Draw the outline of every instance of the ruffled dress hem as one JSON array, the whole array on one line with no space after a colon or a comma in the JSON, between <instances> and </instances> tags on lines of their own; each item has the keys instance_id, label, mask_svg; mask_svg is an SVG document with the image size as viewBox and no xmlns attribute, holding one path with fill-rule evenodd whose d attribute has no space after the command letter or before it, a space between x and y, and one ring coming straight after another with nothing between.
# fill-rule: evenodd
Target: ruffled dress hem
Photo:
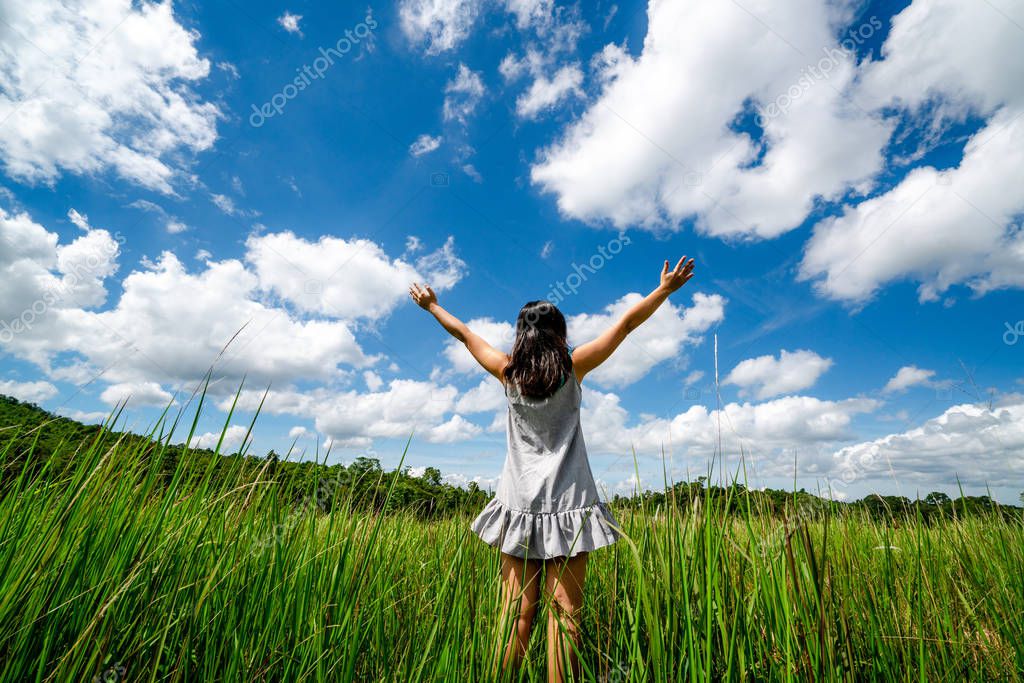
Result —
<instances>
[{"instance_id":1,"label":"ruffled dress hem","mask_svg":"<svg viewBox=\"0 0 1024 683\"><path fill-rule=\"evenodd\" d=\"M547 512L529 512L508 507L495 497L484 508L470 527L483 541L509 555L529 559L549 559L574 556L583 552L590 552L615 543L621 535L614 517L605 502L598 502L592 505L563 511Z\"/></svg>"}]
</instances>

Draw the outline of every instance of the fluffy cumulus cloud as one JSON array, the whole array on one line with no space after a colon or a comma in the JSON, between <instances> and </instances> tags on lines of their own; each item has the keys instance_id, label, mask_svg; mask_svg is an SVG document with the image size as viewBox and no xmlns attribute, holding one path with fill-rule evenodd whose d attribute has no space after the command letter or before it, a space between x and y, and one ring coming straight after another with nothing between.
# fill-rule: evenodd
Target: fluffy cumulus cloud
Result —
<instances>
[{"instance_id":1,"label":"fluffy cumulus cloud","mask_svg":"<svg viewBox=\"0 0 1024 683\"><path fill-rule=\"evenodd\" d=\"M589 381L603 387L621 387L638 381L660 363L678 357L685 346L698 344L709 329L724 319L725 299L719 295L694 293L691 306L676 305L669 301L662 305L641 327L634 331L607 361L587 376ZM577 345L593 339L621 318L629 308L642 299L642 295L632 292L606 307L601 313L575 315L568 319L570 341Z\"/></svg>"},{"instance_id":2,"label":"fluffy cumulus cloud","mask_svg":"<svg viewBox=\"0 0 1024 683\"><path fill-rule=\"evenodd\" d=\"M22 382L14 380L0 380L0 394L11 396L23 401L35 403L40 403L56 396L58 392L57 388L51 383L44 381L38 381Z\"/></svg>"},{"instance_id":3,"label":"fluffy cumulus cloud","mask_svg":"<svg viewBox=\"0 0 1024 683\"><path fill-rule=\"evenodd\" d=\"M413 44L422 45L427 54L435 55L453 49L468 36L479 13L481 4L480 0L401 0L399 7L400 26L404 34Z\"/></svg>"},{"instance_id":4,"label":"fluffy cumulus cloud","mask_svg":"<svg viewBox=\"0 0 1024 683\"><path fill-rule=\"evenodd\" d=\"M646 455L657 455L663 452L681 454L706 466L706 462L717 450L720 428L724 452L737 459L743 452L758 468L761 476L777 475L792 467L792 458L778 457L786 451L851 440L853 436L851 424L855 416L876 410L881 403L873 400L856 398L837 401L828 401L806 396L790 396L759 403L728 403L719 412L698 404L672 417L646 417L634 422L616 394L590 390L585 392L582 420L588 447L595 452L622 455L634 451Z\"/></svg>"},{"instance_id":5,"label":"fluffy cumulus cloud","mask_svg":"<svg viewBox=\"0 0 1024 683\"><path fill-rule=\"evenodd\" d=\"M82 232L67 244L58 244L58 236L37 223L25 212L12 213L0 208L0 343L10 342L18 335L29 331L51 311L59 309L89 307L103 303L107 293L103 282L117 270L117 258L122 240L105 230L92 228L85 217L72 209L67 216Z\"/></svg>"},{"instance_id":6,"label":"fluffy cumulus cloud","mask_svg":"<svg viewBox=\"0 0 1024 683\"><path fill-rule=\"evenodd\" d=\"M617 45L608 45L596 61L601 92L589 109L543 152L531 171L534 182L556 196L562 213L582 220L662 227L693 218L699 230L712 235L774 237L803 223L819 199L847 202L837 216L821 221L807 246L799 273L825 297L861 304L891 281L917 280L921 301L937 300L953 285L964 284L978 294L1001 288L1024 286L1024 238L1019 227L1024 202L1024 101L1019 84L1024 77L1024 44L1019 39L1024 9L1016 5L981 13L958 1L914 2L895 17L879 57L859 63L839 40L850 33L835 30L851 17L818 0L789 3L726 3L669 1L649 4L649 30L640 56L633 57ZM917 166L892 188L871 197L875 178L885 169L885 148L900 116L921 130L942 130L972 114L986 122L968 141L961 160L948 170ZM507 59L502 72L510 78L538 60ZM764 132L758 140L733 122L756 119ZM854 31L862 36L885 28L871 17ZM685 69L688 79L674 77Z\"/></svg>"},{"instance_id":7,"label":"fluffy cumulus cloud","mask_svg":"<svg viewBox=\"0 0 1024 683\"><path fill-rule=\"evenodd\" d=\"M883 389L883 392L888 393L903 391L913 386L921 385L930 386L936 373L932 370L919 368L915 365L901 367L897 372L887 383Z\"/></svg>"},{"instance_id":8,"label":"fluffy cumulus cloud","mask_svg":"<svg viewBox=\"0 0 1024 683\"><path fill-rule=\"evenodd\" d=\"M850 478L878 479L895 476L897 481L918 484L949 484L954 474L964 483L980 486L997 485L1024 480L1024 402L1017 396L1008 404L992 407L967 404L954 406L918 427L840 449L834 453L835 468Z\"/></svg>"},{"instance_id":9,"label":"fluffy cumulus cloud","mask_svg":"<svg viewBox=\"0 0 1024 683\"><path fill-rule=\"evenodd\" d=\"M191 448L214 449L220 443L220 452L225 453L235 452L243 448L245 438L248 432L248 428L240 425L231 425L222 431L205 433L193 436L190 444Z\"/></svg>"},{"instance_id":10,"label":"fluffy cumulus cloud","mask_svg":"<svg viewBox=\"0 0 1024 683\"><path fill-rule=\"evenodd\" d=\"M124 403L134 406L147 406L164 407L170 404L173 397L157 383L144 381L142 382L128 382L109 385L99 396L102 401L112 406Z\"/></svg>"},{"instance_id":11,"label":"fluffy cumulus cloud","mask_svg":"<svg viewBox=\"0 0 1024 683\"><path fill-rule=\"evenodd\" d=\"M5 4L0 36L0 152L6 173L25 182L53 182L63 173L93 173L111 170L125 179L167 194L182 171L174 160L183 152L199 152L210 148L216 139L216 121L221 115L217 107L198 98L190 87L208 77L210 65L196 50L197 34L181 25L173 13L172 2L136 3L126 0L43 0Z\"/></svg>"},{"instance_id":12,"label":"fluffy cumulus cloud","mask_svg":"<svg viewBox=\"0 0 1024 683\"><path fill-rule=\"evenodd\" d=\"M1024 47L1019 26L1024 25L1024 6L1012 3L980 13L970 5L950 0L925 3L917 0L896 17L879 59L864 66L863 85L857 97L867 105L900 107L926 125L941 126L943 121L958 120L970 113L987 119L981 129L969 139L959 164L941 171L927 165L913 170L891 190L843 211L842 215L819 224L807 248L801 271L825 297L860 303L894 280L919 281L919 297L926 301L938 299L950 286L963 283L979 294L1000 288L1024 286L1024 235L1020 230L1020 217L1024 209L1024 106Z\"/></svg>"},{"instance_id":13,"label":"fluffy cumulus cloud","mask_svg":"<svg viewBox=\"0 0 1024 683\"><path fill-rule=\"evenodd\" d=\"M807 389L813 386L822 374L832 366L833 361L807 349L790 352L782 349L778 357L767 355L742 361L725 378L724 383L741 387L741 396L752 392L756 398L763 399Z\"/></svg>"},{"instance_id":14,"label":"fluffy cumulus cloud","mask_svg":"<svg viewBox=\"0 0 1024 683\"><path fill-rule=\"evenodd\" d=\"M830 298L857 303L870 299L884 284L907 279L919 282L919 299L934 302L953 285L963 283L979 295L995 289L1024 286L1024 233L1020 229L1024 201L1024 110L1005 109L991 119L988 125L969 140L959 167L941 171L928 167L916 168L891 191L866 201L819 225L807 246L801 269L802 277L813 280L818 292Z\"/></svg>"},{"instance_id":15,"label":"fluffy cumulus cloud","mask_svg":"<svg viewBox=\"0 0 1024 683\"><path fill-rule=\"evenodd\" d=\"M517 29L524 31L530 30L561 43L570 40L574 42L583 26L573 17L567 20L564 15L568 12L565 8L556 8L553 0L505 0L501 2L488 2L484 0L400 0L399 7L400 26L407 39L415 46L422 47L427 55L436 55L452 50L460 45L470 34L477 20L485 10L501 8L510 15Z\"/></svg>"},{"instance_id":16,"label":"fluffy cumulus cloud","mask_svg":"<svg viewBox=\"0 0 1024 683\"><path fill-rule=\"evenodd\" d=\"M515 326L511 323L503 321L496 321L490 318L469 319L466 323L473 332L481 337L493 347L506 353L510 352L515 339ZM453 339L448 339L443 353L455 371L459 373L486 373L462 344Z\"/></svg>"},{"instance_id":17,"label":"fluffy cumulus cloud","mask_svg":"<svg viewBox=\"0 0 1024 683\"><path fill-rule=\"evenodd\" d=\"M286 10L281 16L277 18L277 23L287 32L298 35L302 38L303 34L300 25L303 15L294 14Z\"/></svg>"},{"instance_id":18,"label":"fluffy cumulus cloud","mask_svg":"<svg viewBox=\"0 0 1024 683\"><path fill-rule=\"evenodd\" d=\"M535 118L540 112L551 109L567 98L582 95L581 85L583 80L583 74L578 65L569 65L561 68L549 78L542 75L538 76L531 86L516 100L516 111L519 116L525 118Z\"/></svg>"},{"instance_id":19,"label":"fluffy cumulus cloud","mask_svg":"<svg viewBox=\"0 0 1024 683\"><path fill-rule=\"evenodd\" d=\"M36 340L35 347L53 356L70 349L82 357L89 368L110 368L103 377L117 381L138 381L149 378L177 384L200 378L215 361L221 376L235 383L246 375L261 381L337 376L339 365L363 366L372 362L358 345L347 322L330 320L302 320L259 300L259 279L236 259L208 263L201 272L190 273L175 255L167 251L148 269L131 272L122 282L123 294L115 307L97 313L74 309L57 311L47 340Z\"/></svg>"},{"instance_id":20,"label":"fluffy cumulus cloud","mask_svg":"<svg viewBox=\"0 0 1024 683\"><path fill-rule=\"evenodd\" d=\"M881 152L892 125L852 104L848 96L856 75L855 57L839 48L827 4L818 0L800 0L790 3L665 0L648 4L648 31L641 54L633 58L622 46L609 45L597 59L600 93L587 111L544 151L532 169L533 182L556 196L562 214L589 221L610 221L617 225L672 226L695 217L698 229L713 236L772 237L801 225L818 197L838 199L852 186L867 187L884 162ZM764 133L760 141L731 124L759 109L769 113L761 118ZM785 112L771 107L785 97ZM811 67L820 77L808 76Z\"/></svg>"},{"instance_id":21,"label":"fluffy cumulus cloud","mask_svg":"<svg viewBox=\"0 0 1024 683\"><path fill-rule=\"evenodd\" d=\"M516 17L516 25L527 37L527 46L520 55L510 51L499 65L499 71L509 85L529 76L530 84L516 99L516 113L520 118L535 119L570 99L583 97L583 71L574 56L579 38L586 29L586 24L580 19L577 7L555 7L549 0L510 0L506 9Z\"/></svg>"},{"instance_id":22,"label":"fluffy cumulus cloud","mask_svg":"<svg viewBox=\"0 0 1024 683\"><path fill-rule=\"evenodd\" d=\"M246 242L246 259L258 279L259 285L302 311L335 318L375 320L389 314L406 296L409 282L430 283L437 292L449 289L465 274L466 264L455 254L454 241L450 238L441 248L423 255L411 262L398 258L390 258L378 244L366 239L345 239L325 236L313 242L289 232L252 235Z\"/></svg>"},{"instance_id":23,"label":"fluffy cumulus cloud","mask_svg":"<svg viewBox=\"0 0 1024 683\"><path fill-rule=\"evenodd\" d=\"M464 64L460 63L455 77L445 85L445 96L442 112L445 120L453 120L465 123L475 110L485 93L485 89L480 73L471 70Z\"/></svg>"},{"instance_id":24,"label":"fluffy cumulus cloud","mask_svg":"<svg viewBox=\"0 0 1024 683\"><path fill-rule=\"evenodd\" d=\"M272 414L280 414L312 418L318 431L342 447L365 447L375 438L407 439L412 436L436 443L447 443L469 439L480 433L482 429L456 412L459 392L453 385L395 378L387 386L365 392L353 390L341 391L319 388L307 391L293 389L271 390L264 399L263 392L243 391L239 399L240 408L254 410L263 400L262 411ZM226 399L221 405L222 410L229 407L232 399Z\"/></svg>"},{"instance_id":25,"label":"fluffy cumulus cloud","mask_svg":"<svg viewBox=\"0 0 1024 683\"><path fill-rule=\"evenodd\" d=\"M422 134L413 142L409 149L410 153L413 157L417 157L422 156L438 149L442 140L441 136L433 137L427 134Z\"/></svg>"},{"instance_id":26,"label":"fluffy cumulus cloud","mask_svg":"<svg viewBox=\"0 0 1024 683\"><path fill-rule=\"evenodd\" d=\"M327 238L309 242L289 233L268 233L249 239L244 260L208 258L200 268L191 271L175 254L166 251L154 261L145 260L122 280L120 298L109 302L104 284L118 266L119 241L104 230L91 227L86 217L72 211L69 217L81 233L67 244L24 213L0 212L0 303L0 350L38 365L48 378L83 384L102 375L100 399L112 405L127 399L133 405L167 405L174 390L192 387L213 365L217 394L233 390L245 375L257 382L293 382L305 379L325 383L349 381L355 369L369 370L379 359L364 352L354 335L356 320L376 321L389 314L405 295L405 283L412 279L430 281L439 289L451 287L464 270L452 240L410 263L388 256L379 245L368 241ZM437 440L457 438L473 430L456 420L431 436ZM305 287L294 267L310 268L309 278L323 286ZM380 388L379 376L366 382Z\"/></svg>"},{"instance_id":27,"label":"fluffy cumulus cloud","mask_svg":"<svg viewBox=\"0 0 1024 683\"><path fill-rule=\"evenodd\" d=\"M505 396L503 386L495 378L487 377L476 386L466 391L461 393L456 405L456 411L468 414L475 413L497 411L505 406Z\"/></svg>"}]
</instances>

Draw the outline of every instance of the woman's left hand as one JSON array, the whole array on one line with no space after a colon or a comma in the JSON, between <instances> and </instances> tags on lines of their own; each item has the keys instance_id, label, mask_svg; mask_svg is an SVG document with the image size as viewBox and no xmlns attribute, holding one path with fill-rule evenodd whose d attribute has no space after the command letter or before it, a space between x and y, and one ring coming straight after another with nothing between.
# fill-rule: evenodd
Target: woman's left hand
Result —
<instances>
[{"instance_id":1,"label":"woman's left hand","mask_svg":"<svg viewBox=\"0 0 1024 683\"><path fill-rule=\"evenodd\" d=\"M429 285L421 286L417 283L413 283L409 289L411 297L419 306L425 310L429 310L430 305L437 302L437 296Z\"/></svg>"}]
</instances>

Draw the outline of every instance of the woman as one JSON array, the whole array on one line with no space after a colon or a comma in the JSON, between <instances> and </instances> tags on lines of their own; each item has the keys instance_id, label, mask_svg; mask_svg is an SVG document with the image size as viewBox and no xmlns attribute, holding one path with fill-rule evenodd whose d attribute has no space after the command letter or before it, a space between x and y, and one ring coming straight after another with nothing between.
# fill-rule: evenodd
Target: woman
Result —
<instances>
[{"instance_id":1,"label":"woman","mask_svg":"<svg viewBox=\"0 0 1024 683\"><path fill-rule=\"evenodd\" d=\"M542 579L549 600L548 639L548 681L563 681L568 670L578 673L577 652L585 573L589 552L614 543L620 534L610 510L600 500L589 464L580 422L581 384L585 376L610 357L631 331L647 320L662 303L693 276L694 262L683 257L671 271L665 260L659 286L597 338L574 349L568 345L565 317L552 303L532 300L521 309L516 324L516 338L510 355L496 350L440 305L431 287L414 284L409 288L412 298L468 349L479 364L503 384L508 403L507 424L508 452L496 494L471 525L482 540L500 549L505 614L511 614L513 628L500 662L507 670L517 670L526 652Z\"/></svg>"}]
</instances>

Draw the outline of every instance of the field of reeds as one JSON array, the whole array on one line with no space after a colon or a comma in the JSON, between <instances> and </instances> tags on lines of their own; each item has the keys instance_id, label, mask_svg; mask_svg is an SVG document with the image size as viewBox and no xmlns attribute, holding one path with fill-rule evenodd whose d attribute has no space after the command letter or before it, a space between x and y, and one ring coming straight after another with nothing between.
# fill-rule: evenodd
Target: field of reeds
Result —
<instances>
[{"instance_id":1,"label":"field of reeds","mask_svg":"<svg viewBox=\"0 0 1024 683\"><path fill-rule=\"evenodd\" d=\"M282 504L277 482L264 461L240 459L227 476L185 455L168 471L159 438L146 447L105 432L90 442L61 444L65 457L40 463L2 451L4 489L0 503L0 681L488 681L498 638L497 553L471 535L465 516L425 522L406 512L378 513L355 510L342 501L326 514L316 505ZM909 517L892 524L846 514L779 519L755 509L727 517L714 502L685 510L623 511L618 515L628 539L594 554L589 567L581 656L587 681L1016 681L1024 678L1024 526L1019 518L992 515L924 523ZM537 628L522 680L544 681L544 628Z\"/></svg>"}]
</instances>

